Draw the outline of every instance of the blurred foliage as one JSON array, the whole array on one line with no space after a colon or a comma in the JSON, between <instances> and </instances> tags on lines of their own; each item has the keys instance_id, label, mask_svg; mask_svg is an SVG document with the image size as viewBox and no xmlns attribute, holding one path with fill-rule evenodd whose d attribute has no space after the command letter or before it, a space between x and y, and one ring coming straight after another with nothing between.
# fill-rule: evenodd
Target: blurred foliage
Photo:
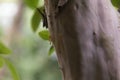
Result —
<instances>
[{"instance_id":1,"label":"blurred foliage","mask_svg":"<svg viewBox=\"0 0 120 80\"><path fill-rule=\"evenodd\" d=\"M34 27L32 28L34 32L38 32L42 31L43 29L43 28L39 26L41 26L42 20L41 15L36 11L36 7L39 7L43 5L43 1L45 0L35 0L29 1L31 0L26 0L24 1L27 6L25 6L23 17L23 20L21 26L24 28L21 28L19 39L13 39L12 44L11 42L10 49L11 49L13 54L10 54L10 55L6 57L6 56L1 56L3 58L0 58L0 67L3 67L3 71L5 71L4 75L5 77L0 78L0 80L36 80L61 80L61 76L57 62L56 56L54 55L48 56L48 52L50 47L51 46L49 41L48 40L45 41L38 36L41 36L37 33L37 35L34 33L32 33L30 25L31 23ZM2 55L3 55L3 52L7 54L9 52L10 52L8 48L6 46L2 45L2 47L0 45L0 48L2 52ZM49 38L48 30L46 30L46 32L43 32L41 34L45 33L44 36L45 35L47 35L47 40L48 39L49 39L48 36ZM3 49L3 48L7 48L5 50L6 51L2 51ZM53 52L52 49L51 52ZM5 65L5 66L2 65L6 64ZM17 73L16 71L17 68ZM1 30L0 32L2 32ZM15 64L15 68L14 66ZM37 19L39 20L36 20Z\"/></svg>"},{"instance_id":2,"label":"blurred foliage","mask_svg":"<svg viewBox=\"0 0 120 80\"><path fill-rule=\"evenodd\" d=\"M13 80L19 80L19 77L15 68L11 61L4 57L3 55L10 54L11 52L11 50L5 46L1 41L0 44L0 65L1 69L4 65L5 64L6 64L11 73L11 74L13 78Z\"/></svg>"},{"instance_id":3,"label":"blurred foliage","mask_svg":"<svg viewBox=\"0 0 120 80\"><path fill-rule=\"evenodd\" d=\"M32 29L35 33L36 32L42 19L42 17L38 11L37 9L36 9L33 16L32 15L31 23Z\"/></svg>"},{"instance_id":4,"label":"blurred foliage","mask_svg":"<svg viewBox=\"0 0 120 80\"><path fill-rule=\"evenodd\" d=\"M31 20L31 26L33 31L35 32L39 29L41 21L43 24L42 28L43 27L44 27L43 17L44 19L43 15L45 15L44 10L43 12L44 8L44 5L43 5L39 7L35 7L37 8L33 10L36 11L34 13ZM50 39L50 35L48 29L44 30L38 32L40 33L38 33L41 39L42 38L44 40L45 40L49 41ZM54 52L54 48L52 45L51 47L50 45L48 54L50 55ZM42 4L42 1L41 2ZM37 6L37 5L36 4L36 6Z\"/></svg>"},{"instance_id":5,"label":"blurred foliage","mask_svg":"<svg viewBox=\"0 0 120 80\"><path fill-rule=\"evenodd\" d=\"M38 30L40 23L41 21L42 23L43 19L44 11L43 13L44 7L39 7L41 8L36 8L31 20L31 26L34 32L36 32Z\"/></svg>"},{"instance_id":6,"label":"blurred foliage","mask_svg":"<svg viewBox=\"0 0 120 80\"><path fill-rule=\"evenodd\" d=\"M5 62L7 66L10 71L13 78L13 80L20 80L19 76L16 69L12 63L12 62L6 59Z\"/></svg>"},{"instance_id":7,"label":"blurred foliage","mask_svg":"<svg viewBox=\"0 0 120 80\"><path fill-rule=\"evenodd\" d=\"M49 31L47 30L43 30L39 32L39 36L44 40L48 40L49 42L50 36Z\"/></svg>"},{"instance_id":8,"label":"blurred foliage","mask_svg":"<svg viewBox=\"0 0 120 80\"><path fill-rule=\"evenodd\" d=\"M18 54L16 54L17 61L15 61L15 65L16 64L19 62L18 66L18 70L19 70L21 76L21 80L61 80L61 76L60 74L58 65L55 57L49 57L47 53L48 53L49 48L49 44L51 43L45 41L41 39L38 38L40 37L33 35L28 35L24 36L20 42L15 43L12 45L12 49L17 51L13 52ZM17 53L18 52L20 53Z\"/></svg>"},{"instance_id":9,"label":"blurred foliage","mask_svg":"<svg viewBox=\"0 0 120 80\"><path fill-rule=\"evenodd\" d=\"M24 0L25 4L32 9L36 9L34 8L38 7L39 0Z\"/></svg>"},{"instance_id":10,"label":"blurred foliage","mask_svg":"<svg viewBox=\"0 0 120 80\"><path fill-rule=\"evenodd\" d=\"M118 8L120 7L120 0L111 0L113 5Z\"/></svg>"},{"instance_id":11,"label":"blurred foliage","mask_svg":"<svg viewBox=\"0 0 120 80\"><path fill-rule=\"evenodd\" d=\"M0 54L10 54L11 52L11 50L6 47L1 41L0 44Z\"/></svg>"},{"instance_id":12,"label":"blurred foliage","mask_svg":"<svg viewBox=\"0 0 120 80\"><path fill-rule=\"evenodd\" d=\"M51 55L53 55L51 54L55 51L53 46L51 46L49 50L49 53L47 54Z\"/></svg>"}]
</instances>

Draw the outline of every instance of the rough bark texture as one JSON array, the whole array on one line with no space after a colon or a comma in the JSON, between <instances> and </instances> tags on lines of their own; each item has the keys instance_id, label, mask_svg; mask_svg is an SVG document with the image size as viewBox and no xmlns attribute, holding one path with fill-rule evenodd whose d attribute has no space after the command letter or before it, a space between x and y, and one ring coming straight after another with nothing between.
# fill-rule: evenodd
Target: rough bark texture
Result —
<instances>
[{"instance_id":1,"label":"rough bark texture","mask_svg":"<svg viewBox=\"0 0 120 80\"><path fill-rule=\"evenodd\" d=\"M116 12L113 7L110 1L111 0L45 0L45 3L49 29L51 34L51 39L54 45L56 50L61 71L62 71L64 80L120 80L119 77L119 62L120 47L119 42L120 44L119 32L120 34L118 27L118 20Z\"/></svg>"}]
</instances>

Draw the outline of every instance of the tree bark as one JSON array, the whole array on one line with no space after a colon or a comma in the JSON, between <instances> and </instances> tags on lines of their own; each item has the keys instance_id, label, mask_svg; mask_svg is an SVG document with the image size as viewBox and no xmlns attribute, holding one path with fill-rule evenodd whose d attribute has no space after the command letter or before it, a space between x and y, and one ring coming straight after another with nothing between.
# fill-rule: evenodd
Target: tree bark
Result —
<instances>
[{"instance_id":1,"label":"tree bark","mask_svg":"<svg viewBox=\"0 0 120 80\"><path fill-rule=\"evenodd\" d=\"M51 34L51 41L52 41L57 53L58 60L60 68L62 72L64 80L120 80L119 75L120 74L119 67L120 45L120 41L118 25L118 19L116 11L113 7L110 1L111 0L45 0L45 5L47 16L49 29Z\"/></svg>"}]
</instances>

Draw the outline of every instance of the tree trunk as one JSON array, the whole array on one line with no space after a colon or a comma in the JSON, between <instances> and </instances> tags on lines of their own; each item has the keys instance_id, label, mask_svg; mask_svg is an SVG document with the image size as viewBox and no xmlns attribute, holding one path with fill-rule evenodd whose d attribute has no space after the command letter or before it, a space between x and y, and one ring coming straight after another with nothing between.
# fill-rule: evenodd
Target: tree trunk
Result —
<instances>
[{"instance_id":1,"label":"tree trunk","mask_svg":"<svg viewBox=\"0 0 120 80\"><path fill-rule=\"evenodd\" d=\"M120 76L119 67L120 45L120 41L118 25L118 18L116 12L111 3L110 0L45 0L45 5L47 16L49 29L51 34L51 40L53 43L56 50L59 64L61 70L63 75L64 80L120 80L119 77Z\"/></svg>"}]
</instances>

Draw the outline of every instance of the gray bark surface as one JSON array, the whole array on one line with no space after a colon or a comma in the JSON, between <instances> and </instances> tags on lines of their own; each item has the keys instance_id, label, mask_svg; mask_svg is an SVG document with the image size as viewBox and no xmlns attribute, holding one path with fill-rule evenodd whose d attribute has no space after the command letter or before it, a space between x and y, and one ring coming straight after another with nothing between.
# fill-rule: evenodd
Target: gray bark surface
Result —
<instances>
[{"instance_id":1,"label":"gray bark surface","mask_svg":"<svg viewBox=\"0 0 120 80\"><path fill-rule=\"evenodd\" d=\"M51 34L51 40L53 43L56 50L59 64L61 70L63 75L64 80L120 80L119 77L119 69L120 43L120 39L119 35L120 33L118 27L118 18L116 12L111 3L110 0L65 0L65 3L64 0L45 0L46 11L47 15L49 29ZM60 7L58 4L61 2L61 3Z\"/></svg>"}]
</instances>

